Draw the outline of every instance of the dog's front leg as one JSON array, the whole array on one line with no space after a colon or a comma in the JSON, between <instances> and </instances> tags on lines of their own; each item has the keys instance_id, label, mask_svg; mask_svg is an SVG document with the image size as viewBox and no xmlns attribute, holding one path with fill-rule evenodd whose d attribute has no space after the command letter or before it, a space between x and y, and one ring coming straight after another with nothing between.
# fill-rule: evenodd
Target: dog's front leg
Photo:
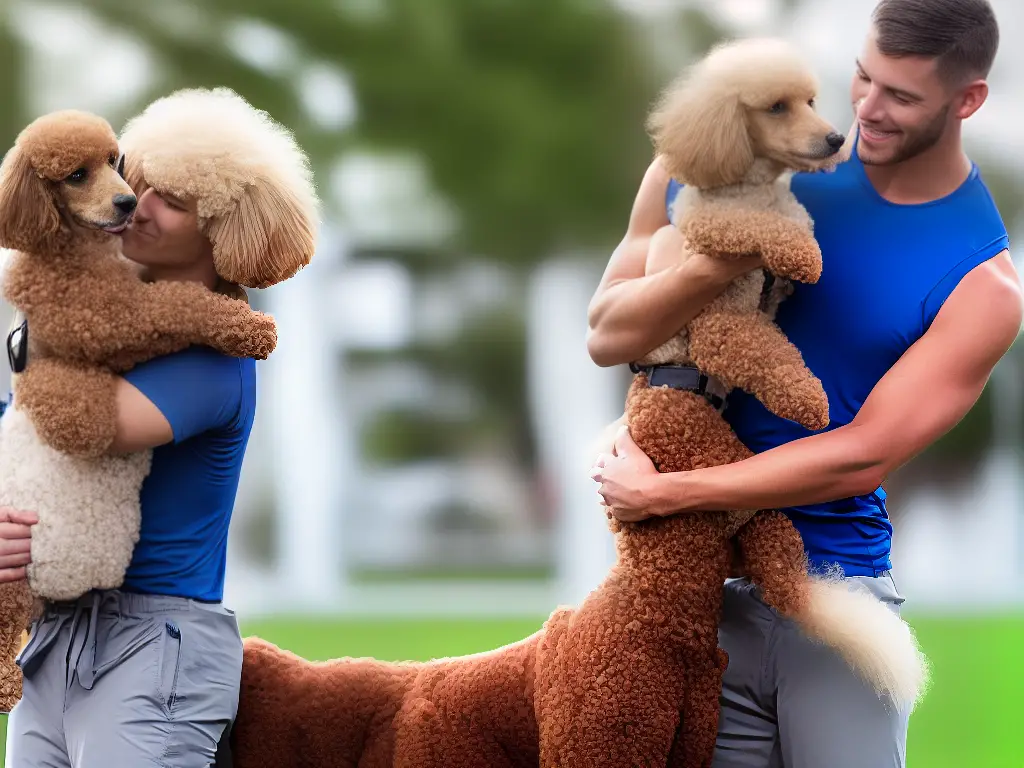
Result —
<instances>
[{"instance_id":1,"label":"dog's front leg","mask_svg":"<svg viewBox=\"0 0 1024 768\"><path fill-rule=\"evenodd\" d=\"M689 326L690 354L696 365L704 371L719 378L730 388L737 387L755 396L772 412L783 418L795 421L810 429L822 429L829 424L828 400L820 381L808 370L798 350L763 313L729 311L726 299L720 298L712 302Z\"/></svg>"},{"instance_id":2,"label":"dog's front leg","mask_svg":"<svg viewBox=\"0 0 1024 768\"><path fill-rule=\"evenodd\" d=\"M113 442L116 432L115 380L113 374L103 369L46 358L30 360L27 368L14 379L14 394L16 406L27 413L42 442L56 450L75 457L94 458L103 455Z\"/></svg>"},{"instance_id":3,"label":"dog's front leg","mask_svg":"<svg viewBox=\"0 0 1024 768\"><path fill-rule=\"evenodd\" d=\"M822 259L819 245L807 228L792 220L767 211L747 210L708 205L689 211L681 224L681 230L693 250L721 257L760 256L765 267L776 276L806 283L814 283L821 277Z\"/></svg>"},{"instance_id":4,"label":"dog's front leg","mask_svg":"<svg viewBox=\"0 0 1024 768\"><path fill-rule=\"evenodd\" d=\"M160 307L161 314L154 313L146 318L151 326L175 342L208 346L230 356L266 359L276 346L277 336L276 325L272 317L252 309L246 301L210 291L195 283L165 282L145 285L143 293L145 304ZM171 306L174 310L169 317L167 311Z\"/></svg>"},{"instance_id":5,"label":"dog's front leg","mask_svg":"<svg viewBox=\"0 0 1024 768\"><path fill-rule=\"evenodd\" d=\"M276 346L276 324L271 316L253 310L247 302L211 291L197 282L134 283L118 305L110 301L106 307L67 308L56 318L39 317L37 327L47 321L45 338L56 340L51 346L55 354L109 366L120 373L152 358L176 352L193 345L207 346L230 356L266 359ZM90 327L89 336L71 333L72 327ZM57 318L64 324L58 327Z\"/></svg>"}]
</instances>

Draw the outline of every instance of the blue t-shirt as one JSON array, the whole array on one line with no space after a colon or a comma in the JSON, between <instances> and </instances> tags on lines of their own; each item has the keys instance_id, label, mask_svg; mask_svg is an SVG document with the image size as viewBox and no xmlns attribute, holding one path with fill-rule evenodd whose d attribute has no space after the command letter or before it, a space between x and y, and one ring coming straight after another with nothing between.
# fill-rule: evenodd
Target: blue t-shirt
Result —
<instances>
[{"instance_id":1,"label":"blue t-shirt","mask_svg":"<svg viewBox=\"0 0 1024 768\"><path fill-rule=\"evenodd\" d=\"M877 194L855 152L851 160L832 173L797 174L792 181L792 192L811 214L823 257L823 273L816 285L795 284L794 293L782 303L776 319L779 327L800 351L810 370L821 380L829 401L830 430L851 423L875 385L931 324L944 301L970 270L1009 247L1005 226L976 165L960 188L942 199L918 205L896 205ZM892 527L886 511L884 491L880 488L867 495L784 510L801 534L812 567L841 566L847 575L877 575L890 568ZM742 442L757 454L813 433L797 423L775 416L750 394L737 390L730 394L725 416ZM671 181L666 201L673 202L681 186ZM901 405L913 409L913 401Z\"/></svg>"},{"instance_id":2,"label":"blue t-shirt","mask_svg":"<svg viewBox=\"0 0 1024 768\"><path fill-rule=\"evenodd\" d=\"M242 462L255 415L256 395L256 369L254 359L229 357L204 347L194 347L138 365L124 376L164 414L173 429L173 442L154 449L151 471L141 490L141 534L122 588L129 591L186 597L204 601L223 600L228 530L240 477Z\"/></svg>"}]
</instances>

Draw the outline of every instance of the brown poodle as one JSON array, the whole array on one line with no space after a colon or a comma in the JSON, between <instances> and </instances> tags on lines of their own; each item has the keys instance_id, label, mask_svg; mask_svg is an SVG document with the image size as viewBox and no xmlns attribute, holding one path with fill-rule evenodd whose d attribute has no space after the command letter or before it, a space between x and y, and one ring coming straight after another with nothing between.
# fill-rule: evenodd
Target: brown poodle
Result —
<instances>
[{"instance_id":1,"label":"brown poodle","mask_svg":"<svg viewBox=\"0 0 1024 768\"><path fill-rule=\"evenodd\" d=\"M150 465L150 452L107 457L115 432L115 375L151 358L199 343L235 356L266 358L277 343L274 319L251 310L246 301L212 292L194 282L145 283L119 254L117 235L131 221L137 198L122 176L118 140L105 120L79 111L62 111L39 118L22 132L0 166L0 246L14 249L4 276L3 295L25 318L28 337L27 368L14 371L14 402L0 423L0 503L38 512L27 581L0 587L0 708L7 712L21 696L21 673L13 662L36 599L73 599L92 588L119 587L139 532L139 491Z\"/></svg>"},{"instance_id":2,"label":"brown poodle","mask_svg":"<svg viewBox=\"0 0 1024 768\"><path fill-rule=\"evenodd\" d=\"M681 515L614 527L619 558L608 577L577 609L558 609L535 636L489 653L417 664L391 664L363 658L312 664L259 639L247 638L238 719L231 738L236 768L281 767L450 768L525 766L580 768L670 765L697 768L710 765L716 737L721 678L728 661L716 642L722 592L735 542L745 571L761 587L769 604L798 620L811 635L836 647L882 692L902 706L914 701L924 673L910 630L871 596L848 591L841 581L809 578L801 538L781 512ZM842 138L812 110L816 85L804 64L779 42L749 41L716 49L670 91L651 117L652 134L672 174L689 185L681 197L681 219L688 248L724 257L759 253L776 282L766 291L760 273L737 280L678 337L643 360L628 397L626 416L634 438L665 472L734 462L750 455L712 404L709 382L717 376L721 396L736 386L752 392L778 413L818 428L827 424L827 403L820 385L771 321L772 308L785 292L784 278L815 281L822 267L807 215L790 193L784 171L820 169L835 161ZM675 388L689 374L694 391ZM657 385L667 372L671 386Z\"/></svg>"},{"instance_id":3,"label":"brown poodle","mask_svg":"<svg viewBox=\"0 0 1024 768\"><path fill-rule=\"evenodd\" d=\"M816 282L823 266L809 216L790 191L788 172L825 170L846 156L848 143L813 110L817 84L803 60L781 40L748 40L719 46L666 90L647 123L668 173L685 185L675 204L683 245L675 264L697 251L720 259L759 254L765 269L739 277L676 336L635 363L624 417L634 440L662 472L684 471L739 461L751 455L721 416L724 396L735 387L751 393L776 414L817 430L828 425L827 401L822 386L772 320L792 281ZM743 511L683 514L626 525L615 522L620 560L609 579L578 610L557 649L560 683L552 688L552 702L570 716L549 731L541 727L541 763L563 765L582 753L597 766L671 763L694 768L710 765L716 739L721 678L728 662L717 641L723 585L735 555L770 607L795 620L809 636L834 648L881 694L898 707L912 707L924 684L925 666L908 626L869 594L851 591L841 579L810 576L801 538L784 513ZM599 699L607 705L603 712L587 705ZM670 267L650 261L648 273ZM616 671L595 678L594 668ZM679 237L668 228L657 237Z\"/></svg>"}]
</instances>

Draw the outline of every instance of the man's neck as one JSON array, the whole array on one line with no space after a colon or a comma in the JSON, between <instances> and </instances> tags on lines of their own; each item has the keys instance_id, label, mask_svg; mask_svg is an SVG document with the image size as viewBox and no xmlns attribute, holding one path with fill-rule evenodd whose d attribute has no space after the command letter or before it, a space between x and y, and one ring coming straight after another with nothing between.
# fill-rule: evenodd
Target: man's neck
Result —
<instances>
[{"instance_id":1,"label":"man's neck","mask_svg":"<svg viewBox=\"0 0 1024 768\"><path fill-rule=\"evenodd\" d=\"M896 204L917 204L930 202L949 195L962 185L971 172L972 164L964 152L959 135L949 130L949 135L927 150L909 159L893 165L863 165L868 178L882 198Z\"/></svg>"}]
</instances>

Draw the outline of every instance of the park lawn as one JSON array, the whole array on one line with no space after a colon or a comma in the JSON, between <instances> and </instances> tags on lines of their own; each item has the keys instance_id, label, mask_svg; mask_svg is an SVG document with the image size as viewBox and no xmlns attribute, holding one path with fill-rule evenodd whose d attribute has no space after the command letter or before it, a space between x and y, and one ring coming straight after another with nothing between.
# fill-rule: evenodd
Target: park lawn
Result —
<instances>
[{"instance_id":1,"label":"park lawn","mask_svg":"<svg viewBox=\"0 0 1024 768\"><path fill-rule=\"evenodd\" d=\"M1024 737L1019 731L1020 696L1024 688L1024 663L1020 660L1024 642L1024 616L992 617L918 617L911 620L933 665L933 688L912 719L906 768L1019 768L1024 765ZM305 620L291 618L248 623L242 633L258 635L311 659L325 659L342 655L371 656L388 660L433 658L467 654L494 648L525 637L540 627L542 619L504 620L421 620L417 619ZM0 735L5 732L6 718L0 716ZM0 757L4 746L0 739Z\"/></svg>"}]
</instances>

